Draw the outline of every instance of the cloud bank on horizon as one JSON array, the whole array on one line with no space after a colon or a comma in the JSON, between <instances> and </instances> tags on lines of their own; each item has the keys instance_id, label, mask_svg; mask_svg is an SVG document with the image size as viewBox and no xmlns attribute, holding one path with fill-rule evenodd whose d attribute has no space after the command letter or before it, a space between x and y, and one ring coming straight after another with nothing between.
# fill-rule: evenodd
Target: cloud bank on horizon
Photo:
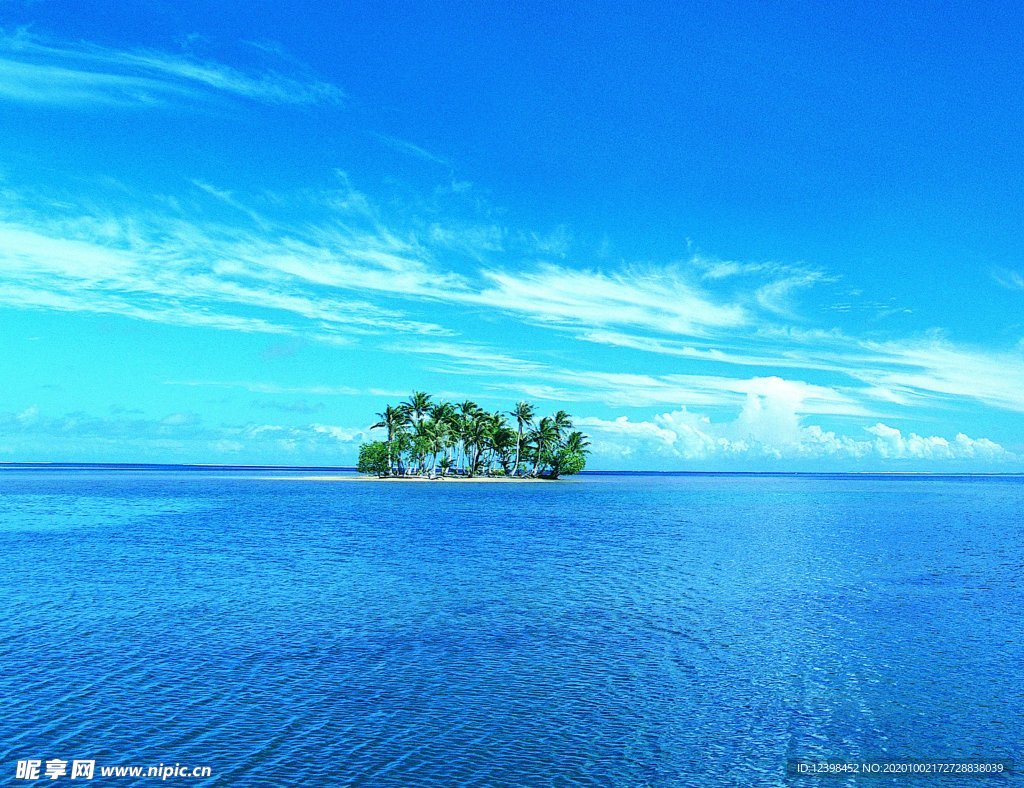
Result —
<instances>
[{"instance_id":1,"label":"cloud bank on horizon","mask_svg":"<svg viewBox=\"0 0 1024 788\"><path fill-rule=\"evenodd\" d=\"M1024 450L1023 266L1010 256L1024 238L1018 227L986 227L965 205L987 173L965 172L943 202L930 173L873 168L878 155L895 156L915 128L896 125L888 148L846 151L862 181L835 182L818 196L843 208L814 217L798 200L827 164L821 157L847 133L843 117L814 132L726 86L737 63L720 48L735 31L707 41L717 112L736 116L755 108L790 146L764 152L760 168L748 169L744 157L764 144L755 128L724 140L707 133L685 152L665 143L681 112L697 125L710 123L705 93L664 96L631 139L620 139L625 112L589 83L570 84L558 105L567 136L530 137L503 123L505 79L514 79L523 122L547 123L556 50L584 59L591 49L556 34L535 43L536 72L474 48L458 54L471 29L428 18L419 34L449 44L435 65L395 51L357 55L387 18L280 20L247 23L266 29L183 30L179 18L156 18L146 33L46 18L44 7L10 5L0 39L0 98L9 145L0 157L0 308L8 370L0 397L0 461L59 460L350 464L383 402L419 388L505 410L522 397L544 410L569 409L593 440L592 468L1010 471L1019 469ZM633 78L654 83L659 68L699 78L696 62L655 48ZM781 67L756 77L779 102L807 80ZM949 155L947 139L918 140L907 160ZM505 31L487 30L513 50L526 39L526 19ZM587 23L597 39L624 35L599 14ZM769 63L781 45L766 33L757 50ZM947 223L955 210L963 237L951 243ZM383 82L398 73L411 74L407 91ZM780 167L799 154L802 171L783 176ZM672 19L665 44L690 22ZM311 41L324 23L338 35ZM611 85L626 107L631 88ZM987 29L969 40L991 45ZM799 57L818 58L808 40ZM663 169L677 174L666 193Z\"/></svg>"}]
</instances>

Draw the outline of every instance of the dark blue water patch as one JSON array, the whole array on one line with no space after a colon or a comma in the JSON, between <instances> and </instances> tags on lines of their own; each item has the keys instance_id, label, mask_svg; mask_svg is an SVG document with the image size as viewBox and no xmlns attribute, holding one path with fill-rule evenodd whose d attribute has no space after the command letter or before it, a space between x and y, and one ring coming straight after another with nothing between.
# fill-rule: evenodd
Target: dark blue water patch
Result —
<instances>
[{"instance_id":1,"label":"dark blue water patch","mask_svg":"<svg viewBox=\"0 0 1024 788\"><path fill-rule=\"evenodd\" d=\"M1024 696L1019 678L1024 659L1024 487L1000 480L797 477L592 477L535 485L393 484L283 480L280 474L42 472L0 476L0 542L5 558L0 611L0 773L12 778L19 758L90 758L111 764L210 764L212 785L376 784L393 785L506 784L723 785L784 784L787 758L1020 757Z\"/></svg>"}]
</instances>

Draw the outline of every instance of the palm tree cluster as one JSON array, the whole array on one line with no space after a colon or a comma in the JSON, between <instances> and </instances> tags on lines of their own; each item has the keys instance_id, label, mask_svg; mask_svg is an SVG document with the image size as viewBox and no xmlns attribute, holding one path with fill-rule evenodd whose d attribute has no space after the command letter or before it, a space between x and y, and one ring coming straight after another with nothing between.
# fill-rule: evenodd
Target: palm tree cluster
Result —
<instances>
[{"instance_id":1,"label":"palm tree cluster","mask_svg":"<svg viewBox=\"0 0 1024 788\"><path fill-rule=\"evenodd\" d=\"M359 471L386 476L494 476L554 478L583 470L590 443L584 433L574 431L571 416L562 409L549 417L535 418L535 406L521 401L509 412L488 412L472 401L457 403L438 400L423 391L414 391L409 399L396 406L387 405L372 428L386 430L386 439L363 444L360 448Z\"/></svg>"}]
</instances>

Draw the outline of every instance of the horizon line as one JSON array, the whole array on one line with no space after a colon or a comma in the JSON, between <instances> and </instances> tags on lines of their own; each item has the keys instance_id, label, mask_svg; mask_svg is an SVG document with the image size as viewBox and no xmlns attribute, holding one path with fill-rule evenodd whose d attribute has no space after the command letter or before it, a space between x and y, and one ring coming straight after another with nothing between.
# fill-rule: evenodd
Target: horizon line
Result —
<instances>
[{"instance_id":1,"label":"horizon line","mask_svg":"<svg viewBox=\"0 0 1024 788\"><path fill-rule=\"evenodd\" d=\"M261 464L189 463L87 462L36 461L1 461L0 470L157 470L165 469L203 471L327 471L343 473L358 473L356 466ZM906 477L1024 477L1024 471L991 472L893 471L829 471L773 470L754 471L744 470L652 470L639 469L617 470L594 469L581 471L579 475L610 476L614 475L717 476L881 476Z\"/></svg>"}]
</instances>

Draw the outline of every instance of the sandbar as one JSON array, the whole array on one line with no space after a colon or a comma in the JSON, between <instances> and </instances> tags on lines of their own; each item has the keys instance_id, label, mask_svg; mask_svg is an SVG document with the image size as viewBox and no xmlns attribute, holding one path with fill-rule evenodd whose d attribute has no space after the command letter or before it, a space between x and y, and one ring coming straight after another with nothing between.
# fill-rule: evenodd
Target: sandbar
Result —
<instances>
[{"instance_id":1,"label":"sandbar","mask_svg":"<svg viewBox=\"0 0 1024 788\"><path fill-rule=\"evenodd\" d=\"M550 481L546 479L517 477L513 478L478 476L470 477L448 476L437 476L433 478L421 476L402 476L380 477L368 475L334 475L332 476L313 476L291 477L298 480L311 481L361 481L384 482L443 482L466 483L532 483Z\"/></svg>"}]
</instances>

